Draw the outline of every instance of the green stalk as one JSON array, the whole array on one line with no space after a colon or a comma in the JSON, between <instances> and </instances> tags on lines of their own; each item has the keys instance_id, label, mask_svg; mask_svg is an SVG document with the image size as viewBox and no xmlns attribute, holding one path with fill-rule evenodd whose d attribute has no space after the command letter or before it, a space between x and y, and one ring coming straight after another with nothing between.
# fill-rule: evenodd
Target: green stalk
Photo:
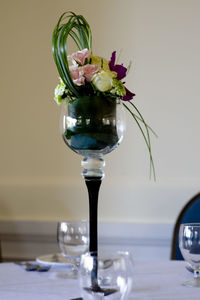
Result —
<instances>
[{"instance_id":1,"label":"green stalk","mask_svg":"<svg viewBox=\"0 0 200 300\"><path fill-rule=\"evenodd\" d=\"M149 127L146 123L144 119L139 111L136 107L132 102L129 102L134 108L137 112L139 114L140 118L139 118L144 125L145 126L147 137L144 132L144 131L141 126L138 120L138 117L130 110L128 106L124 103L123 104L125 107L129 112L132 116L136 122L143 136L145 142L148 149L150 160L150 178L153 171L154 180L156 180L155 171L155 169L152 155L151 146L149 131Z\"/></svg>"}]
</instances>

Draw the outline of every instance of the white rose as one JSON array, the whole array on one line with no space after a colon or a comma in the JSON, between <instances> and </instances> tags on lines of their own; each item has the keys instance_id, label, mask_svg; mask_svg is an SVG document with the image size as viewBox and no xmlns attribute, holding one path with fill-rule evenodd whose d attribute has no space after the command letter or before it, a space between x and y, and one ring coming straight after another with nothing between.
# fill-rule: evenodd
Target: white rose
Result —
<instances>
[{"instance_id":1,"label":"white rose","mask_svg":"<svg viewBox=\"0 0 200 300\"><path fill-rule=\"evenodd\" d=\"M103 71L103 70L99 72L92 77L92 82L97 89L102 92L105 92L111 90L113 83L113 78L117 77L115 72L107 71Z\"/></svg>"}]
</instances>

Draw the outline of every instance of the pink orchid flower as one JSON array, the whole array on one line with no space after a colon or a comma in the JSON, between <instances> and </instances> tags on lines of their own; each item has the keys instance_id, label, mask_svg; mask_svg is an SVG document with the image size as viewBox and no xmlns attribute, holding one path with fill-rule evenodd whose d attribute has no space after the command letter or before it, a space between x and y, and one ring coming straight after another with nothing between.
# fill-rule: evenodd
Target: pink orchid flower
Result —
<instances>
[{"instance_id":1,"label":"pink orchid flower","mask_svg":"<svg viewBox=\"0 0 200 300\"><path fill-rule=\"evenodd\" d=\"M86 48L80 51L75 52L68 56L68 59L71 59L73 63L74 64L75 64L74 61L83 66L85 62L85 59L89 57L90 55L90 50L89 50Z\"/></svg>"},{"instance_id":2,"label":"pink orchid flower","mask_svg":"<svg viewBox=\"0 0 200 300\"><path fill-rule=\"evenodd\" d=\"M84 83L85 79L83 70L81 69L83 68L79 68L77 64L75 67L75 64L74 66L70 66L69 68L71 76L73 81L76 85L80 86Z\"/></svg>"},{"instance_id":3,"label":"pink orchid flower","mask_svg":"<svg viewBox=\"0 0 200 300\"><path fill-rule=\"evenodd\" d=\"M86 81L89 81L87 82L91 81L92 77L100 70L100 66L93 64L87 64L83 66L82 69L84 73L84 78L85 76Z\"/></svg>"}]
</instances>

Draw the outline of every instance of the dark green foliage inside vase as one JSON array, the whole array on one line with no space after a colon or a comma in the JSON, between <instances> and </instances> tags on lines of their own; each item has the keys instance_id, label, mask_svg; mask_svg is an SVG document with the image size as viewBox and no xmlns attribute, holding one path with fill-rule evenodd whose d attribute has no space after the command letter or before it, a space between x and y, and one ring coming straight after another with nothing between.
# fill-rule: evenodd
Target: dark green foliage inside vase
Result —
<instances>
[{"instance_id":1,"label":"dark green foliage inside vase","mask_svg":"<svg viewBox=\"0 0 200 300\"><path fill-rule=\"evenodd\" d=\"M67 140L70 140L71 147L77 150L101 150L107 147L112 148L117 144L118 140L118 136L116 126L116 101L111 98L107 97L91 96L82 96L68 103L68 115L72 121L65 131L64 136Z\"/></svg>"}]
</instances>

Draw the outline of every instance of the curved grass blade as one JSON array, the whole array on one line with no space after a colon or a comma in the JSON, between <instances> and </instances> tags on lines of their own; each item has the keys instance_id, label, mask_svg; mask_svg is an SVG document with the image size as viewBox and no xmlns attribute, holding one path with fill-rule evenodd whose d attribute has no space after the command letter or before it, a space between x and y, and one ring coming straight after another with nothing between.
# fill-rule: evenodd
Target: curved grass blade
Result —
<instances>
[{"instance_id":1,"label":"curved grass blade","mask_svg":"<svg viewBox=\"0 0 200 300\"><path fill-rule=\"evenodd\" d=\"M158 136L154 130L145 122L147 127L148 127L148 128L152 133L154 136L158 138ZM136 118L141 122L143 123L143 120L137 115L133 112L131 113L134 114L135 118Z\"/></svg>"},{"instance_id":2,"label":"curved grass blade","mask_svg":"<svg viewBox=\"0 0 200 300\"><path fill-rule=\"evenodd\" d=\"M67 56L67 43L68 37L71 37L75 43L78 49L81 50L85 48L91 49L92 41L92 37L91 30L89 25L83 16L70 12L64 12L60 17L57 24L54 29L52 37L52 49L55 62L60 76L65 84L67 89L71 91L74 96L79 97L80 95L80 91L79 87L75 86L71 77Z\"/></svg>"},{"instance_id":3,"label":"curved grass blade","mask_svg":"<svg viewBox=\"0 0 200 300\"><path fill-rule=\"evenodd\" d=\"M156 180L155 171L155 169L152 155L151 146L150 138L149 133L149 129L144 119L138 109L132 104L134 103L129 102L136 110L140 116L141 120L141 121L144 125L146 129L147 137L144 132L144 131L141 126L139 122L137 117L135 115L124 102L123 104L125 107L129 112L132 116L136 122L143 136L145 142L148 149L150 160L150 178L153 171L154 180Z\"/></svg>"},{"instance_id":4,"label":"curved grass blade","mask_svg":"<svg viewBox=\"0 0 200 300\"><path fill-rule=\"evenodd\" d=\"M135 105L131 102L129 102L134 108L137 112L141 118L146 130L147 138L149 147L150 161L150 176L151 178L151 173L153 170L154 179L155 181L155 169L152 155L151 144L149 130L147 125L142 115Z\"/></svg>"}]
</instances>

